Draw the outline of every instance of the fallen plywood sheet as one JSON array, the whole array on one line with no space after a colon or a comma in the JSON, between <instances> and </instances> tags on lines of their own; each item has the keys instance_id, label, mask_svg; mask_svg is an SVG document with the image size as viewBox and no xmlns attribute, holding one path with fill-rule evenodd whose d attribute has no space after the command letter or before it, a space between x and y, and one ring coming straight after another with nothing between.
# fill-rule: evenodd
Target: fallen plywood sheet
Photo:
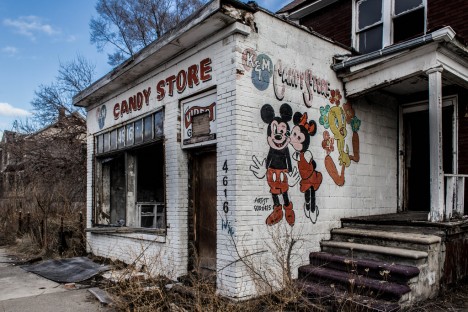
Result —
<instances>
[{"instance_id":1,"label":"fallen plywood sheet","mask_svg":"<svg viewBox=\"0 0 468 312\"><path fill-rule=\"evenodd\" d=\"M96 263L85 257L76 257L72 258L55 260L48 260L37 264L21 266L22 269L39 275L56 282L65 283L74 283L83 281L88 279L101 272L108 270L108 267Z\"/></svg>"}]
</instances>

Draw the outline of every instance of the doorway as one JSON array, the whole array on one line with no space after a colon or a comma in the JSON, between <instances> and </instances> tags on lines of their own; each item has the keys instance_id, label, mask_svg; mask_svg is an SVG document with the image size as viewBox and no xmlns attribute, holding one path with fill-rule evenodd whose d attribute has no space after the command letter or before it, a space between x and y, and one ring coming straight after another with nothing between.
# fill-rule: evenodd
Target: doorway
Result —
<instances>
[{"instance_id":1,"label":"doorway","mask_svg":"<svg viewBox=\"0 0 468 312\"><path fill-rule=\"evenodd\" d=\"M429 119L429 113L427 104L425 105L406 107L406 113L404 108L403 122L405 147L404 158L405 167L404 180L404 210L415 211L430 211L430 174ZM454 148L453 137L454 129L453 125L454 105L445 105L442 110L442 121L443 167L444 173L454 173L453 146Z\"/></svg>"},{"instance_id":2,"label":"doorway","mask_svg":"<svg viewBox=\"0 0 468 312\"><path fill-rule=\"evenodd\" d=\"M217 181L216 158L216 152L212 151L206 152L198 152L192 154L192 189L193 215L191 219L193 220L193 244L195 248L195 252L193 266L199 273L214 273L216 270L217 230Z\"/></svg>"}]
</instances>

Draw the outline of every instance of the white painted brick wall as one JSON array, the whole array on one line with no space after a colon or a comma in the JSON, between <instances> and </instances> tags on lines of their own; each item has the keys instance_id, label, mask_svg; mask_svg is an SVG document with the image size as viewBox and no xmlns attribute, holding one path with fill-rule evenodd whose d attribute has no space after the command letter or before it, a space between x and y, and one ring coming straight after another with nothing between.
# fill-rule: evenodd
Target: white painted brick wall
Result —
<instances>
[{"instance_id":1,"label":"white painted brick wall","mask_svg":"<svg viewBox=\"0 0 468 312\"><path fill-rule=\"evenodd\" d=\"M265 91L260 91L251 83L252 71L245 70L242 61L242 53L247 47L255 50L257 54L267 54L275 64L280 58L284 65L299 69L312 69L313 74L329 80L331 89L338 89L344 94L341 83L330 68L333 55L347 53L342 49L264 14L259 12L255 16L258 33L245 38L237 37L236 50L236 68L245 73L237 80L236 101L233 126L230 130L236 145L234 182L236 186L235 221L235 237L238 249L244 255L255 252L266 251L248 258L260 272L275 271L272 277L281 275L274 260L274 255L280 252L273 245L273 240L284 242L287 234L293 235L298 241L293 250L293 274L297 275L297 266L308 263L308 253L320 250L319 241L329 238L331 228L340 227L340 218L347 217L396 212L397 204L396 182L397 170L396 148L397 144L397 115L396 104L387 99L370 103L362 101L353 104L357 117L362 121L359 133L361 154L359 163L353 163L346 169L344 186L337 186L330 177L325 168L324 161L326 153L322 147L324 127L319 124L320 107L329 104L328 100L315 94L312 107L308 109L303 103L301 90L287 87L285 98L281 101L276 99L271 83ZM311 138L310 150L317 164L317 170L323 174L323 183L316 193L320 213L317 224L313 224L305 217L303 209L304 194L299 191L299 184L289 189L289 197L294 206L297 221L292 229L284 219L278 224L270 227L264 223L270 211L253 211L255 197L268 198L268 204L273 204L266 179L257 179L249 169L254 154L260 159L267 157L269 148L266 141L267 126L260 118L260 108L266 103L271 104L277 114L282 103L288 103L294 111L307 112L310 119L315 120L318 126L317 134ZM252 280L251 275L241 262L237 262L237 288L231 296L239 297L250 296L261 290L258 284ZM347 143L352 153L351 137L353 133L348 125ZM294 124L289 121L291 129ZM297 163L292 159L293 166ZM290 148L291 155L294 149Z\"/></svg>"},{"instance_id":2,"label":"white painted brick wall","mask_svg":"<svg viewBox=\"0 0 468 312\"><path fill-rule=\"evenodd\" d=\"M175 59L160 69L136 82L136 86L111 98L107 103L114 104L117 98L127 96L143 85L152 86L150 111L165 105L166 190L168 231L164 241L153 241L151 236L88 234L89 250L98 255L120 259L131 264L142 249L147 248L147 254L166 269L171 278L186 273L188 257L188 192L187 151L182 150L177 138L180 131L178 94L156 104L156 81L207 57L212 58L213 80L185 92L183 97L215 86L217 91L217 209L218 213L217 234L217 250L218 290L220 294L238 298L248 297L263 290L241 260L242 256L257 269L273 278L281 276L274 259L278 252L273 245L274 236L279 243L284 243L287 234L294 236L297 242L293 250L292 274L297 274L297 266L307 263L309 252L320 250L319 241L328 238L330 229L340 226L340 218L345 217L395 212L397 205L396 176L397 112L395 104L385 97L353 103L356 115L362 122L359 132L360 144L360 161L346 168L344 186L337 186L326 171L324 161L326 154L322 147L323 126L319 125L320 107L330 103L327 99L315 94L312 107L308 108L303 104L301 89L288 87L283 101L276 100L271 83L265 91L259 91L251 81L252 71L247 71L242 64L242 52L248 47L260 54L267 54L275 64L280 58L285 65L300 69L312 69L314 74L329 81L332 89L339 89L343 95L342 84L330 68L333 55L347 53L343 49L258 11L255 15L258 32L249 36L233 35L215 43L201 42L200 46ZM292 229L284 219L278 224L270 227L264 223L270 211L254 211L254 200L258 197L267 198L268 204L273 205L266 179L257 179L249 169L254 154L260 159L266 158L269 150L266 139L267 125L260 119L260 108L267 103L271 104L277 113L282 103L288 103L294 111L307 112L310 118L317 122L318 128L309 148L323 177L323 182L316 194L320 214L315 225L305 217L303 210L304 194L299 191L299 184L290 188L289 193L296 215L296 223ZM88 138L88 227L91 219L91 188L92 132ZM348 125L348 145L352 151L351 130ZM88 123L95 123L95 115L92 111L88 116ZM226 214L223 207L227 201L229 210ZM337 163L338 156L336 152L331 154ZM228 172L221 169L226 161ZM225 176L228 184L222 184Z\"/></svg>"}]
</instances>

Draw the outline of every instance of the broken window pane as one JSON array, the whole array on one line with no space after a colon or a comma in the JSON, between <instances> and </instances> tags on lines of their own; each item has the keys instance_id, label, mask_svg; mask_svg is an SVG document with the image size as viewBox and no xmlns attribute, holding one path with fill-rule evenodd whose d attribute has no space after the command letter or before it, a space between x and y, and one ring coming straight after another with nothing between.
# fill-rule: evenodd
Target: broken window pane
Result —
<instances>
[{"instance_id":1,"label":"broken window pane","mask_svg":"<svg viewBox=\"0 0 468 312\"><path fill-rule=\"evenodd\" d=\"M161 110L154 114L154 136L155 138L159 138L163 136L164 131L163 130L163 121L164 117L163 110Z\"/></svg>"},{"instance_id":2,"label":"broken window pane","mask_svg":"<svg viewBox=\"0 0 468 312\"><path fill-rule=\"evenodd\" d=\"M152 115L151 115L144 118L144 141L149 141L152 139L153 125L152 119Z\"/></svg>"},{"instance_id":3,"label":"broken window pane","mask_svg":"<svg viewBox=\"0 0 468 312\"><path fill-rule=\"evenodd\" d=\"M364 0L358 3L358 28L359 30L377 23L382 21L382 0Z\"/></svg>"},{"instance_id":4,"label":"broken window pane","mask_svg":"<svg viewBox=\"0 0 468 312\"><path fill-rule=\"evenodd\" d=\"M155 144L148 147L140 149L136 152L137 166L137 202L164 202L164 173L163 175L164 167L163 168L164 162L163 148L162 144Z\"/></svg>"},{"instance_id":5,"label":"broken window pane","mask_svg":"<svg viewBox=\"0 0 468 312\"><path fill-rule=\"evenodd\" d=\"M143 142L143 120L140 119L134 123L135 140L135 144L137 144Z\"/></svg>"},{"instance_id":6,"label":"broken window pane","mask_svg":"<svg viewBox=\"0 0 468 312\"><path fill-rule=\"evenodd\" d=\"M383 27L381 24L380 26L374 27L367 30L359 33L359 51L362 53L367 53L378 50L382 48L382 35Z\"/></svg>"},{"instance_id":7,"label":"broken window pane","mask_svg":"<svg viewBox=\"0 0 468 312\"><path fill-rule=\"evenodd\" d=\"M110 150L116 150L117 148L117 130L113 130L110 135Z\"/></svg>"},{"instance_id":8,"label":"broken window pane","mask_svg":"<svg viewBox=\"0 0 468 312\"><path fill-rule=\"evenodd\" d=\"M394 36L393 40L395 44L417 36L424 34L424 7L406 14L404 14L398 17L394 18L393 22L394 24Z\"/></svg>"},{"instance_id":9,"label":"broken window pane","mask_svg":"<svg viewBox=\"0 0 468 312\"><path fill-rule=\"evenodd\" d=\"M125 161L124 154L123 153L111 158L98 159L102 170L96 170L102 175L98 178L100 190L97 192L101 195L97 197L97 205L96 220L98 224L108 224L117 225L120 219L125 225L126 213L125 171Z\"/></svg>"},{"instance_id":10,"label":"broken window pane","mask_svg":"<svg viewBox=\"0 0 468 312\"><path fill-rule=\"evenodd\" d=\"M397 15L404 12L415 8L421 5L422 5L422 0L395 0L395 15Z\"/></svg>"},{"instance_id":11,"label":"broken window pane","mask_svg":"<svg viewBox=\"0 0 468 312\"><path fill-rule=\"evenodd\" d=\"M130 146L134 144L134 127L133 122L132 124L128 124L126 127L127 134L126 143L127 146Z\"/></svg>"},{"instance_id":12,"label":"broken window pane","mask_svg":"<svg viewBox=\"0 0 468 312\"><path fill-rule=\"evenodd\" d=\"M155 205L145 204L147 205L140 205L140 226L142 227L151 228L149 227L154 227L155 223Z\"/></svg>"},{"instance_id":13,"label":"broken window pane","mask_svg":"<svg viewBox=\"0 0 468 312\"><path fill-rule=\"evenodd\" d=\"M103 135L99 135L98 137L97 135L97 153L102 153L103 151Z\"/></svg>"},{"instance_id":14,"label":"broken window pane","mask_svg":"<svg viewBox=\"0 0 468 312\"><path fill-rule=\"evenodd\" d=\"M110 133L108 132L103 135L104 139L103 137L103 152L105 152L109 151L110 145Z\"/></svg>"},{"instance_id":15,"label":"broken window pane","mask_svg":"<svg viewBox=\"0 0 468 312\"><path fill-rule=\"evenodd\" d=\"M120 127L118 130L118 147L119 149L125 147L125 135L126 137L125 127Z\"/></svg>"}]
</instances>

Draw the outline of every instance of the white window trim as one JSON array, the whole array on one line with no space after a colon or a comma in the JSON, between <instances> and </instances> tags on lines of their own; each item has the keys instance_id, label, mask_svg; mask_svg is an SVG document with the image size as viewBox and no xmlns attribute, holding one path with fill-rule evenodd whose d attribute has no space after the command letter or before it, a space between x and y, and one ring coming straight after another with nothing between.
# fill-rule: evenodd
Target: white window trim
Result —
<instances>
[{"instance_id":1,"label":"white window trim","mask_svg":"<svg viewBox=\"0 0 468 312\"><path fill-rule=\"evenodd\" d=\"M382 21L366 27L362 29L358 30L358 13L357 8L358 2L363 0L353 0L352 11L352 45L355 50L359 51L359 38L358 34L363 31L371 27L373 27L383 22L383 31L382 36L383 40L382 45L382 49L393 44L393 19L396 17L394 7L394 0L389 1L387 0L382 0ZM399 14L398 16L400 16L421 8L424 7L424 36L427 31L427 0L422 0L422 5L407 11Z\"/></svg>"}]
</instances>

